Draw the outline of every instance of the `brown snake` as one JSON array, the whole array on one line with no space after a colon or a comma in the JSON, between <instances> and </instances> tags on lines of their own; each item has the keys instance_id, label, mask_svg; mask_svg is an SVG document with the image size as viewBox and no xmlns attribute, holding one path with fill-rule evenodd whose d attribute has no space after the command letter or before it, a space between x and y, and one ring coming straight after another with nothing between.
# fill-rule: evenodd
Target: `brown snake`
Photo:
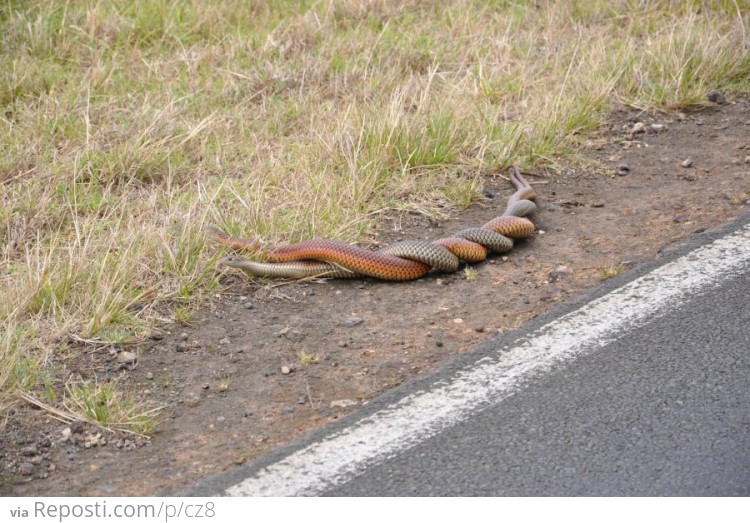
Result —
<instances>
[{"instance_id":1,"label":"brown snake","mask_svg":"<svg viewBox=\"0 0 750 523\"><path fill-rule=\"evenodd\" d=\"M410 240L398 242L375 251L333 240L310 240L291 245L266 247L256 240L232 237L214 227L209 226L206 231L210 238L221 244L232 248L244 250L264 258L264 262L251 261L236 255L224 257L221 261L225 265L241 269L250 276L257 277L297 279L314 277L331 278L353 278L365 276L393 281L405 281L422 277L432 268L447 272L457 271L461 260L471 263L482 262L490 252L501 253L511 251L514 239L527 238L533 234L534 224L525 217L536 210L534 191L514 165L509 179L517 190L510 196L505 212L479 228L465 229L451 236L433 241Z\"/></svg>"}]
</instances>

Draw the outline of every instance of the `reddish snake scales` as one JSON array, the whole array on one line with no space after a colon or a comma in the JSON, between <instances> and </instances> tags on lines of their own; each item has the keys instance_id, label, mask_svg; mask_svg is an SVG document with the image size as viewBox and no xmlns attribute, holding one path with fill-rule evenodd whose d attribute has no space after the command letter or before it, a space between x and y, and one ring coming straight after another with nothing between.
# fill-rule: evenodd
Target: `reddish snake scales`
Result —
<instances>
[{"instance_id":1,"label":"reddish snake scales","mask_svg":"<svg viewBox=\"0 0 750 523\"><path fill-rule=\"evenodd\" d=\"M221 261L225 265L238 268L253 277L298 279L315 277L328 278L353 278L365 276L392 281L404 281L420 278L433 268L450 273L458 269L460 261L475 263L483 261L489 252L504 253L513 249L513 239L527 238L533 234L534 225L526 216L536 211L535 196L533 189L514 165L509 179L517 190L510 197L504 213L478 228L465 229L451 236L433 241L408 240L395 243L375 251L333 240L312 240L284 246L264 246L257 240L232 237L214 227L208 227L206 232L211 239L225 246L246 251L264 258L265 262L255 262L236 255L224 257Z\"/></svg>"}]
</instances>

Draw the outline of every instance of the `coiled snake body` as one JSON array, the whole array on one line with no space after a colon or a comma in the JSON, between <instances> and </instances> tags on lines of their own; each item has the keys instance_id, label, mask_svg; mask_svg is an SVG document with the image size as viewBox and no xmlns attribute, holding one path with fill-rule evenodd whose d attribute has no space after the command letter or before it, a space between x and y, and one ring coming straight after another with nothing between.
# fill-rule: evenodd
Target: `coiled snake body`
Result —
<instances>
[{"instance_id":1,"label":"coiled snake body","mask_svg":"<svg viewBox=\"0 0 750 523\"><path fill-rule=\"evenodd\" d=\"M213 240L228 247L244 250L264 258L264 262L251 261L236 255L226 257L221 260L224 265L241 269L249 275L256 277L297 279L314 277L331 278L353 278L365 276L392 281L406 281L422 277L432 268L447 272L457 271L461 260L471 263L483 261L489 252L502 253L511 251L514 239L527 238L533 234L534 225L526 216L536 211L534 191L515 166L509 178L517 190L509 199L507 207L502 216L497 217L480 227L465 229L449 237L439 239L432 242L413 240L401 241L375 251L333 240L310 240L291 245L266 247L256 240L232 237L214 227L209 227L206 232Z\"/></svg>"}]
</instances>

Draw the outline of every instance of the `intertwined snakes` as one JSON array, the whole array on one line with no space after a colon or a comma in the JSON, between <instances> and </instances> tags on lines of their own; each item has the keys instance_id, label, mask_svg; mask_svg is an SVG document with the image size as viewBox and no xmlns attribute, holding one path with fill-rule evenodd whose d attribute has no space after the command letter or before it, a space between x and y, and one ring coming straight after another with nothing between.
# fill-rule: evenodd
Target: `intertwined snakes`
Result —
<instances>
[{"instance_id":1,"label":"intertwined snakes","mask_svg":"<svg viewBox=\"0 0 750 523\"><path fill-rule=\"evenodd\" d=\"M221 261L225 265L241 269L250 276L257 277L297 279L314 277L331 278L353 278L365 276L392 281L405 281L422 277L432 268L447 272L457 271L461 260L470 263L476 263L485 260L489 252L504 253L513 249L513 239L527 238L533 234L534 225L526 216L536 211L535 192L514 166L509 179L517 190L510 196L505 212L479 228L465 229L451 236L433 241L410 240L398 242L375 251L333 240L310 240L291 245L266 247L256 240L232 237L214 227L207 228L207 235L220 244L233 248L245 250L264 258L264 262L251 261L236 255L224 257Z\"/></svg>"}]
</instances>

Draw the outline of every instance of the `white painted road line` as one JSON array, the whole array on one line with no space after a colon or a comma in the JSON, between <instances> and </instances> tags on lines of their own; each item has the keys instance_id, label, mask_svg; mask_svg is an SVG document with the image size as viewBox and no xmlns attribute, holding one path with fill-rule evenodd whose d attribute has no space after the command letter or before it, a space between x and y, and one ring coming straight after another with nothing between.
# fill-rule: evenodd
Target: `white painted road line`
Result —
<instances>
[{"instance_id":1,"label":"white painted road line","mask_svg":"<svg viewBox=\"0 0 750 523\"><path fill-rule=\"evenodd\" d=\"M334 485L341 484L371 465L382 461L475 414L478 410L499 402L517 392L530 380L595 350L679 306L688 297L748 270L750 263L750 224L738 230L667 264L617 289L546 325L495 356L481 360L448 381L437 383L429 390L407 396L400 401L319 442L310 445L264 468L257 474L226 489L225 494L232 496L278 496L317 495Z\"/></svg>"}]
</instances>

